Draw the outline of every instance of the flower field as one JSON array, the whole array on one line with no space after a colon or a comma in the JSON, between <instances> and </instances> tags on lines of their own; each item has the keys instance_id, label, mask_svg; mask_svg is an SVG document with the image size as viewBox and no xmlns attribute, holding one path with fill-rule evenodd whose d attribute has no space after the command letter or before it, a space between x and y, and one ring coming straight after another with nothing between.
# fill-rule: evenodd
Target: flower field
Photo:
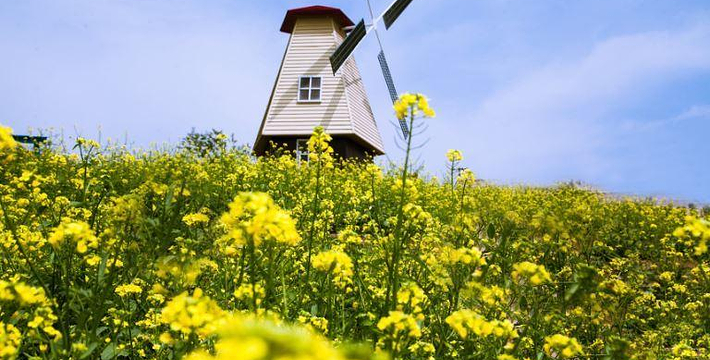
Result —
<instances>
[{"instance_id":1,"label":"flower field","mask_svg":"<svg viewBox=\"0 0 710 360\"><path fill-rule=\"evenodd\" d=\"M311 161L299 163L289 154L254 159L242 151L221 146L205 154L183 149L134 153L118 146L102 147L94 141L79 139L72 151L46 147L33 152L15 144L5 127L0 134L0 359L28 358L43 359L437 359L693 359L710 357L710 286L707 244L710 224L699 211L651 201L607 198L602 194L569 186L550 188L502 187L476 182L471 171L456 172L463 154L449 151L450 175L442 179L428 178L402 167L381 168L373 164L334 161L328 135L318 128L309 142ZM415 116L416 99L402 107L402 117Z\"/></svg>"}]
</instances>

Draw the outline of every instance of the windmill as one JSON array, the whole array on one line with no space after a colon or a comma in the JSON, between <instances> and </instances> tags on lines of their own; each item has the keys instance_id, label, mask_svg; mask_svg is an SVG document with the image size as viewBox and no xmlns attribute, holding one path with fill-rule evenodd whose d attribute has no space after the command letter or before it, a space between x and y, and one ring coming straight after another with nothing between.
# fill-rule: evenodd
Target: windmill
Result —
<instances>
[{"instance_id":1,"label":"windmill","mask_svg":"<svg viewBox=\"0 0 710 360\"><path fill-rule=\"evenodd\" d=\"M377 57L392 102L395 103L399 97L389 68L381 41L377 29L377 25L381 19L384 21L385 27L388 30L411 2L413 0L396 0L381 14L375 19L370 0L367 0L368 9L372 23L366 26L363 19L355 26L345 40L335 51L330 58L332 69L334 74L336 73L365 37L367 35L374 32L380 50ZM409 136L409 130L406 121L399 120L400 128L405 139Z\"/></svg>"},{"instance_id":2,"label":"windmill","mask_svg":"<svg viewBox=\"0 0 710 360\"><path fill-rule=\"evenodd\" d=\"M388 29L412 0L397 0L381 15L375 19L371 12L372 24L366 25L363 19L357 25L339 9L325 6L310 6L288 10L281 26L281 31L290 34L289 41L253 148L255 155L260 156L280 148L295 152L297 158L307 160L307 141L315 126L322 126L333 139L331 145L337 155L343 158L356 158L367 159L374 155L384 154L384 146L357 67L352 54L368 33L375 32L379 42L376 26L382 20ZM393 102L397 99L397 93L381 46L378 58ZM406 124L401 124L405 138L409 133Z\"/></svg>"}]
</instances>

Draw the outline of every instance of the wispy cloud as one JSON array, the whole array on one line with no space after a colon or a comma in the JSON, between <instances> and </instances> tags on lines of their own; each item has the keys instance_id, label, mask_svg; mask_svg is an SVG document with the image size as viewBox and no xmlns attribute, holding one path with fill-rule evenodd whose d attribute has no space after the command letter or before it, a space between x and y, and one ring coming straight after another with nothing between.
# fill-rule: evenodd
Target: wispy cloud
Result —
<instances>
[{"instance_id":1,"label":"wispy cloud","mask_svg":"<svg viewBox=\"0 0 710 360\"><path fill-rule=\"evenodd\" d=\"M478 154L476 165L495 178L543 181L554 179L594 177L606 169L610 161L603 157L603 149L619 129L609 115L620 106L638 98L642 94L669 81L693 72L710 70L710 26L699 26L679 31L656 31L613 37L595 44L586 56L576 59L562 59L534 71L498 91L482 102L476 111L464 115L470 120L464 134L472 140L468 142L472 154ZM706 109L699 107L688 111L685 117L702 115Z\"/></svg>"},{"instance_id":2,"label":"wispy cloud","mask_svg":"<svg viewBox=\"0 0 710 360\"><path fill-rule=\"evenodd\" d=\"M623 121L622 129L629 132L640 131L647 131L656 130L665 126L674 125L687 121L704 120L710 120L710 105L704 104L698 104L685 109L680 113L674 116L668 118L644 121Z\"/></svg>"}]
</instances>

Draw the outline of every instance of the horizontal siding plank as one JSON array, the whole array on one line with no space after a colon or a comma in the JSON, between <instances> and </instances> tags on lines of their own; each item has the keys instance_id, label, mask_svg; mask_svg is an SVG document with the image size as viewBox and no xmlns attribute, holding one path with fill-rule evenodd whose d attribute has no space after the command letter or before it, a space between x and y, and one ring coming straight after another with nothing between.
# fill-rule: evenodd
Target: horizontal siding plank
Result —
<instances>
[{"instance_id":1,"label":"horizontal siding plank","mask_svg":"<svg viewBox=\"0 0 710 360\"><path fill-rule=\"evenodd\" d=\"M296 22L273 94L262 131L262 135L310 135L315 126L324 126L326 131L331 134L355 134L381 150L382 144L361 81L355 81L346 88L342 75L349 82L360 77L354 61L349 60L345 70L336 76L332 74L329 57L343 38L342 30L335 30L333 20L329 18L301 18ZM321 103L301 103L297 102L299 77L304 75L321 76Z\"/></svg>"}]
</instances>

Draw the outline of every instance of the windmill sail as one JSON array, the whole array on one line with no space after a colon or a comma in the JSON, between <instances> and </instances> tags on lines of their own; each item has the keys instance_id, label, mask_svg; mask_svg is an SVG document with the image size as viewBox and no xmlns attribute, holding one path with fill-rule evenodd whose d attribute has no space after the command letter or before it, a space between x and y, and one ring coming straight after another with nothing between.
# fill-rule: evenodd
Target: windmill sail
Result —
<instances>
[{"instance_id":1,"label":"windmill sail","mask_svg":"<svg viewBox=\"0 0 710 360\"><path fill-rule=\"evenodd\" d=\"M357 46L367 33L364 22L364 20L361 20L350 33L347 37L333 53L330 57L330 61L334 75L353 52Z\"/></svg>"},{"instance_id":2,"label":"windmill sail","mask_svg":"<svg viewBox=\"0 0 710 360\"><path fill-rule=\"evenodd\" d=\"M413 0L397 0L388 8L382 16L385 24L386 29L389 29L396 20L406 8Z\"/></svg>"},{"instance_id":3,"label":"windmill sail","mask_svg":"<svg viewBox=\"0 0 710 360\"><path fill-rule=\"evenodd\" d=\"M398 94L387 63L385 55L383 50L381 50L378 55L378 60L380 64L385 81L388 88L389 94L393 103L395 103L398 98ZM405 139L408 137L409 133L407 123L403 119L399 119L399 124Z\"/></svg>"},{"instance_id":4,"label":"windmill sail","mask_svg":"<svg viewBox=\"0 0 710 360\"><path fill-rule=\"evenodd\" d=\"M385 56L384 51L381 50L378 55L378 60L380 64L385 81L388 88L389 94L393 103L397 101L398 97L398 94L395 87Z\"/></svg>"}]
</instances>

